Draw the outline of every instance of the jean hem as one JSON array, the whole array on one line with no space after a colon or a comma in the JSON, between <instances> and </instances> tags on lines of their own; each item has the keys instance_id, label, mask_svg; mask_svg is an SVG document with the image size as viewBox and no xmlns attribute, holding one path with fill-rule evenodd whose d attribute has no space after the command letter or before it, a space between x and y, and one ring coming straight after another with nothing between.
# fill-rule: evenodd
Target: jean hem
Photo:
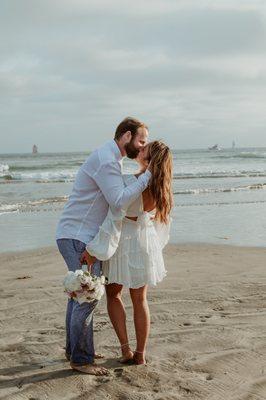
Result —
<instances>
[{"instance_id":1,"label":"jean hem","mask_svg":"<svg viewBox=\"0 0 266 400\"><path fill-rule=\"evenodd\" d=\"M81 366L89 364L94 364L94 358L90 358L89 360L85 360L79 361L81 360L77 361L73 360L73 357L72 359L71 357L70 362L76 364L74 365L79 365Z\"/></svg>"}]
</instances>

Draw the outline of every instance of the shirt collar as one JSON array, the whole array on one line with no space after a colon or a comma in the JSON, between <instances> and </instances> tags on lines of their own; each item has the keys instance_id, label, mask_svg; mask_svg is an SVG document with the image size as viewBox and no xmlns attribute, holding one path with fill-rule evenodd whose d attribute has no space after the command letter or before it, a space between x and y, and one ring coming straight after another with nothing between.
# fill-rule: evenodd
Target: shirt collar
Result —
<instances>
[{"instance_id":1,"label":"shirt collar","mask_svg":"<svg viewBox=\"0 0 266 400\"><path fill-rule=\"evenodd\" d=\"M113 138L110 142L110 146L113 152L114 153L117 160L120 161L124 158L123 157L119 148L115 140Z\"/></svg>"}]
</instances>

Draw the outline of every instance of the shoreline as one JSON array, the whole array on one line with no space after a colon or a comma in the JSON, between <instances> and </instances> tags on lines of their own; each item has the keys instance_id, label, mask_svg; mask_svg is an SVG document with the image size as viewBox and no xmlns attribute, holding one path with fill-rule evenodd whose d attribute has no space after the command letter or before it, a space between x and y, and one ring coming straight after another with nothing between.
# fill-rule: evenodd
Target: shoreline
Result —
<instances>
[{"instance_id":1,"label":"shoreline","mask_svg":"<svg viewBox=\"0 0 266 400\"><path fill-rule=\"evenodd\" d=\"M96 349L107 357L99 363L110 369L110 377L96 377L79 374L71 370L64 357L65 331L64 327L66 296L63 292L62 280L67 271L64 262L55 245L34 250L0 254L1 276L0 289L1 305L0 310L1 328L0 351L0 399L15 400L19 398L51 398L55 400L90 397L94 400L106 398L111 400L124 399L134 400L187 399L229 400L266 397L266 382L265 369L266 349L265 345L266 333L266 277L265 273L266 249L255 247L238 247L226 244L219 245L201 244L169 244L164 251L167 276L157 287L148 289L148 299L151 315L151 330L147 350L148 366L121 366L117 360L119 356L119 344L108 317L105 296L95 311L94 324ZM126 309L130 342L133 348L135 341L132 307L127 289L123 295Z\"/></svg>"},{"instance_id":2,"label":"shoreline","mask_svg":"<svg viewBox=\"0 0 266 400\"><path fill-rule=\"evenodd\" d=\"M225 247L226 248L232 248L247 249L256 250L256 249L260 250L266 249L266 244L263 246L257 246L237 245L229 243L220 243L198 242L186 242L172 243L170 242L165 248L164 253L168 249L172 247L195 247L202 248L211 247L215 248L216 247L221 248ZM43 246L36 248L22 250L18 250L3 252L0 251L0 260L2 257L17 256L21 256L29 254L30 255L34 255L34 253L41 253L42 255L46 252L50 252L54 251L58 252L57 246L50 245L48 246Z\"/></svg>"}]
</instances>

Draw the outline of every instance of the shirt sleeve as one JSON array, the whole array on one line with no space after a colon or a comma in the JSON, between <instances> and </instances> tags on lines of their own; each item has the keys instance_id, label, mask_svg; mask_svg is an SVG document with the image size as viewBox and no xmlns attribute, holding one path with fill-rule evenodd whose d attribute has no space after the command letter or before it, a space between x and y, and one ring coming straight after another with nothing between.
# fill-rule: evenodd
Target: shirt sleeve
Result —
<instances>
[{"instance_id":1,"label":"shirt sleeve","mask_svg":"<svg viewBox=\"0 0 266 400\"><path fill-rule=\"evenodd\" d=\"M102 165L94 175L93 177L103 194L110 207L113 207L117 209L127 208L147 187L151 176L151 172L147 170L136 179L136 181L130 185L125 187L122 175L121 169L121 165L117 162L113 162L111 163L107 163Z\"/></svg>"},{"instance_id":2,"label":"shirt sleeve","mask_svg":"<svg viewBox=\"0 0 266 400\"><path fill-rule=\"evenodd\" d=\"M109 259L113 256L117 249L119 244L121 233L124 214L123 210L118 211L114 212L109 206L108 214L100 227L98 232L94 238L87 244L86 249L89 253L91 255L95 257L99 260L104 261Z\"/></svg>"}]
</instances>

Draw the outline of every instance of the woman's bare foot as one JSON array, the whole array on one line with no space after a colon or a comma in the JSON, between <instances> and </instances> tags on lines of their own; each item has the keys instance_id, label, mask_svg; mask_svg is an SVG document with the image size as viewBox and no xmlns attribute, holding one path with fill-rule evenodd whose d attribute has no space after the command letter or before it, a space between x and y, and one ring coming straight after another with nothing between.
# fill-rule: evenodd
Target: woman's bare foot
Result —
<instances>
[{"instance_id":1,"label":"woman's bare foot","mask_svg":"<svg viewBox=\"0 0 266 400\"><path fill-rule=\"evenodd\" d=\"M109 373L109 372L106 368L98 366L99 365L93 364L87 364L83 365L77 364L70 362L71 369L87 374L99 376L108 375Z\"/></svg>"},{"instance_id":2,"label":"woman's bare foot","mask_svg":"<svg viewBox=\"0 0 266 400\"><path fill-rule=\"evenodd\" d=\"M128 343L121 345L122 357L119 361L120 363L125 364L133 362L133 353Z\"/></svg>"},{"instance_id":3,"label":"woman's bare foot","mask_svg":"<svg viewBox=\"0 0 266 400\"><path fill-rule=\"evenodd\" d=\"M133 356L134 364L139 365L146 365L147 363L145 357L145 352L141 352L135 351Z\"/></svg>"}]
</instances>

